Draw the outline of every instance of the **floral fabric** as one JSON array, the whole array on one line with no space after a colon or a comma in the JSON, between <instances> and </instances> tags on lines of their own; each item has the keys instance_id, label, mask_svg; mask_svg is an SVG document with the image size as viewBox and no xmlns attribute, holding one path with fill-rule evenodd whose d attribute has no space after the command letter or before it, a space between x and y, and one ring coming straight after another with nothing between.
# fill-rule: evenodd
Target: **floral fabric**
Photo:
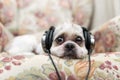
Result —
<instances>
[{"instance_id":1,"label":"floral fabric","mask_svg":"<svg viewBox=\"0 0 120 80\"><path fill-rule=\"evenodd\" d=\"M13 35L5 28L4 27L0 22L0 53L2 51L5 46L13 37Z\"/></svg>"},{"instance_id":2,"label":"floral fabric","mask_svg":"<svg viewBox=\"0 0 120 80\"><path fill-rule=\"evenodd\" d=\"M3 53L0 57L0 79L3 80L56 80L58 79L52 64L48 56L44 55L28 56L18 55L10 56L5 53ZM115 52L117 53L107 53L95 54L91 56L91 69L89 77L89 80L119 80L120 78L120 65L119 67L120 61L120 52ZM86 76L88 68L88 62L87 58L83 60L78 60L80 59L74 60L69 60L61 59L57 57L52 56L55 63L60 73L62 80L84 80Z\"/></svg>"},{"instance_id":3,"label":"floral fabric","mask_svg":"<svg viewBox=\"0 0 120 80\"><path fill-rule=\"evenodd\" d=\"M17 35L29 33L34 33L34 32L43 30L51 26L52 26L65 22L70 21L70 22L72 21L76 23L80 24L87 27L89 23L92 12L92 1L90 0L56 0L8 0L0 0L0 21L15 35Z\"/></svg>"},{"instance_id":4,"label":"floral fabric","mask_svg":"<svg viewBox=\"0 0 120 80\"><path fill-rule=\"evenodd\" d=\"M10 41L13 37L10 32L15 35L20 35L28 33L33 33L39 31L45 30L46 29L50 26L52 25L56 25L66 21L72 21L76 23L80 24L84 26L88 26L89 24L92 12L92 1L90 0L41 0L29 0L0 0L0 53L0 80L56 80L58 79L52 64L51 63L50 59L45 55L26 56L20 55L15 55L11 56L7 53L1 52L6 44ZM91 71L89 76L89 80L120 80L120 45L120 16L117 17L109 21L99 28L93 29L91 32L95 35L96 43L94 53L96 53L91 56ZM84 80L86 76L88 68L88 62L87 58L83 60L67 60L59 58L52 56L56 64L62 78L62 80ZM103 52L105 53L100 53Z\"/></svg>"},{"instance_id":5,"label":"floral fabric","mask_svg":"<svg viewBox=\"0 0 120 80\"><path fill-rule=\"evenodd\" d=\"M120 51L120 16L118 16L113 19L107 22L102 26L98 29L99 28L97 28L93 30L92 31L95 36L96 41L95 52L95 53L104 52L111 52Z\"/></svg>"}]
</instances>

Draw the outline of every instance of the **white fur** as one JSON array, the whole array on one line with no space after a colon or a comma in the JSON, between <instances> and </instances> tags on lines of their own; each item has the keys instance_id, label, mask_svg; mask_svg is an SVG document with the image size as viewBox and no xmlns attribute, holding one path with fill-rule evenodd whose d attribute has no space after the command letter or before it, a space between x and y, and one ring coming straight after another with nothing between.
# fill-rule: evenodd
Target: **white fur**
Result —
<instances>
[{"instance_id":1,"label":"white fur","mask_svg":"<svg viewBox=\"0 0 120 80\"><path fill-rule=\"evenodd\" d=\"M65 33L69 35L68 37L72 37L74 33L75 34L80 35L83 39L84 40L85 40L83 35L83 31L81 27L82 26L76 25L78 24L65 23L61 25L58 25L54 33L54 40L60 35L60 34ZM67 43L71 43L75 44L76 48L77 58L82 58L86 57L88 52L85 46L85 42L81 48L78 44L77 44L74 42L70 40L71 41L67 41L63 43L63 44L59 46L55 46L54 43L54 42L53 40L53 44L51 48L51 53L56 56L61 57L65 56L64 55L64 47Z\"/></svg>"},{"instance_id":2,"label":"white fur","mask_svg":"<svg viewBox=\"0 0 120 80\"><path fill-rule=\"evenodd\" d=\"M51 47L51 53L56 56L60 57L64 57L64 46L68 43L72 43L76 45L76 48L77 58L82 58L86 57L88 52L86 48L85 47L81 47L79 46L75 43L71 41L66 41L66 42L59 46L55 47ZM74 53L73 52L73 54L74 54Z\"/></svg>"},{"instance_id":3,"label":"white fur","mask_svg":"<svg viewBox=\"0 0 120 80\"><path fill-rule=\"evenodd\" d=\"M20 54L25 55L36 55L31 51L33 51L38 54L44 53L42 48L41 45L41 38L43 33L37 33L39 34L29 35L25 35L16 37L9 43L8 44L5 48L5 52L6 51L12 55L16 55ZM69 35L69 37L72 37L73 33L74 34L80 35L83 39L84 40L83 32L81 26L75 24L69 23L65 23L57 26L56 27L54 34L53 43L51 49L51 51L52 55L59 56L57 57L62 57L64 54L63 55L64 51L64 47L67 43L71 43L75 44L76 48L77 56L77 58L81 58L86 56L87 54L87 48L86 50L85 45L84 43L82 47L81 47L76 43L70 40L65 42L62 45L58 46L53 45L55 44L55 41L54 41L56 37L58 37L60 34L65 32L65 33Z\"/></svg>"},{"instance_id":4,"label":"white fur","mask_svg":"<svg viewBox=\"0 0 120 80\"><path fill-rule=\"evenodd\" d=\"M24 35L16 37L9 43L7 45L5 48L5 51L12 55L17 55L21 54L26 55L35 55L36 52L38 54L43 53L43 50L40 43L41 43L41 39L42 33L37 33L39 34L29 35ZM32 52L33 51L35 52Z\"/></svg>"}]
</instances>

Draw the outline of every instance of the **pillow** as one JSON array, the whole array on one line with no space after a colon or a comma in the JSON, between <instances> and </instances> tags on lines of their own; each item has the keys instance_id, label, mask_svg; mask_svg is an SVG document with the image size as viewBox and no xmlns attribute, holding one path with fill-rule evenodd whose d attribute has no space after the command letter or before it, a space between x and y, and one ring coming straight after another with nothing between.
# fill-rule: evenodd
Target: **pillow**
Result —
<instances>
[{"instance_id":1,"label":"pillow","mask_svg":"<svg viewBox=\"0 0 120 80\"><path fill-rule=\"evenodd\" d=\"M13 0L7 0L9 1L5 0L0 0L0 22L2 22L2 24L6 25L10 23L14 20L16 12L16 8L17 8L15 5L15 1Z\"/></svg>"},{"instance_id":2,"label":"pillow","mask_svg":"<svg viewBox=\"0 0 120 80\"><path fill-rule=\"evenodd\" d=\"M3 0L2 3L4 6L5 7L1 8L2 10L2 14L1 12L2 18L0 19L6 19L2 21L6 24L6 27L15 35L20 35L29 33L33 33L44 30L48 29L51 25L54 26L61 23L66 22L70 22L72 21L83 26L86 26L86 28L89 24L90 19L92 12L92 1L90 0L56 0L22 0L8 0L10 1ZM4 15L8 13L9 13L9 15ZM7 21L8 19L9 21L9 22ZM10 15L10 18L9 16Z\"/></svg>"},{"instance_id":3,"label":"pillow","mask_svg":"<svg viewBox=\"0 0 120 80\"><path fill-rule=\"evenodd\" d=\"M3 49L8 42L13 38L13 36L0 22L0 52L4 50Z\"/></svg>"},{"instance_id":4,"label":"pillow","mask_svg":"<svg viewBox=\"0 0 120 80\"><path fill-rule=\"evenodd\" d=\"M111 20L107 22L99 28L97 28L91 31L95 36L96 43L95 48L95 53L104 52L111 52L120 51L120 16L118 16L116 17Z\"/></svg>"},{"instance_id":5,"label":"pillow","mask_svg":"<svg viewBox=\"0 0 120 80\"><path fill-rule=\"evenodd\" d=\"M57 77L56 73L52 64L48 56L46 55L39 55L31 56L15 55L11 56L6 54L7 53L2 53L0 57L0 76L1 80L58 80ZM91 56L91 70L89 75L89 79L92 80L119 80L120 78L120 65L119 67L120 61L120 52L114 52L107 54L105 53L95 54ZM53 56L52 57L56 65L58 70L61 75L62 80L85 80L86 75L88 71L88 62L87 58L85 59L70 59L72 60L63 59Z\"/></svg>"}]
</instances>

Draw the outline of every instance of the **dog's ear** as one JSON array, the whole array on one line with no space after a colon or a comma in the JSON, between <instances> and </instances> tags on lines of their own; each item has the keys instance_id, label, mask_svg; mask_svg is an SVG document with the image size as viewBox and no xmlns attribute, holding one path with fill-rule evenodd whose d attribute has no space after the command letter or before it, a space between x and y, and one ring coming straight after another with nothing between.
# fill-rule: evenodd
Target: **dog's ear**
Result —
<instances>
[{"instance_id":1,"label":"dog's ear","mask_svg":"<svg viewBox=\"0 0 120 80\"><path fill-rule=\"evenodd\" d=\"M52 45L53 40L53 36L55 28L54 26L51 26L47 32L46 30L44 34L43 35L42 40L42 44L43 50L47 53L48 53L48 49L49 51Z\"/></svg>"},{"instance_id":2,"label":"dog's ear","mask_svg":"<svg viewBox=\"0 0 120 80\"><path fill-rule=\"evenodd\" d=\"M95 44L95 40L93 35L84 27L82 27L83 31L83 33L85 40L85 45L88 51L88 54L92 53L92 51L94 48Z\"/></svg>"}]
</instances>

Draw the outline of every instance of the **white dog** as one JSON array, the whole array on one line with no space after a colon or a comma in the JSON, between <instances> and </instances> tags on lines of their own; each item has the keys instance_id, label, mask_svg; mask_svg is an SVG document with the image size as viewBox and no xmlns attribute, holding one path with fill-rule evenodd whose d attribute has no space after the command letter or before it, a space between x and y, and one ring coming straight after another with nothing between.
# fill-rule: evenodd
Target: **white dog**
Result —
<instances>
[{"instance_id":1,"label":"white dog","mask_svg":"<svg viewBox=\"0 0 120 80\"><path fill-rule=\"evenodd\" d=\"M52 45L50 51L51 49L51 54L59 57L66 58L66 57L69 58L82 58L86 57L88 52L85 46L85 39L83 34L83 30L81 26L76 24L70 23L65 23L60 25L59 25L55 27L55 29L53 39ZM39 33L31 35L25 35L16 37L6 46L5 51L13 55L16 55L20 54L25 55L31 55L40 54L44 53L42 48L41 41L42 36L44 32L43 33Z\"/></svg>"}]
</instances>

